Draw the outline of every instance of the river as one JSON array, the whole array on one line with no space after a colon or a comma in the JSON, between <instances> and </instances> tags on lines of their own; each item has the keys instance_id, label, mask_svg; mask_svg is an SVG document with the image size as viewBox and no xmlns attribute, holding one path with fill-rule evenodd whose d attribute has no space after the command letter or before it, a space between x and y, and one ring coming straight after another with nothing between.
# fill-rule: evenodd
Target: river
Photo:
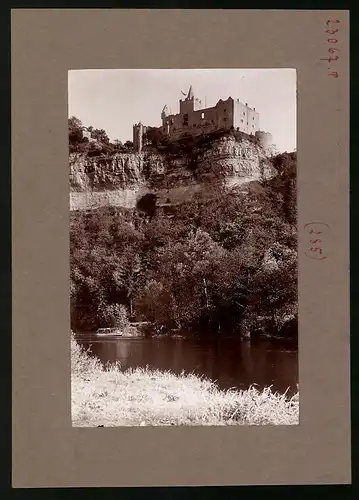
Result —
<instances>
[{"instance_id":1,"label":"river","mask_svg":"<svg viewBox=\"0 0 359 500\"><path fill-rule=\"evenodd\" d=\"M298 351L292 343L284 343L280 341L260 340L254 343L231 338L215 339L147 338L98 338L93 333L77 334L77 340L103 363L119 361L122 369L141 367L148 367L153 369L166 370L179 374L183 371L187 373L193 373L204 376L216 382L219 387L225 389L231 388L246 389L254 383L260 389L271 385L274 391L282 393L288 389L288 394L292 394L297 391L298 377Z\"/></svg>"}]
</instances>

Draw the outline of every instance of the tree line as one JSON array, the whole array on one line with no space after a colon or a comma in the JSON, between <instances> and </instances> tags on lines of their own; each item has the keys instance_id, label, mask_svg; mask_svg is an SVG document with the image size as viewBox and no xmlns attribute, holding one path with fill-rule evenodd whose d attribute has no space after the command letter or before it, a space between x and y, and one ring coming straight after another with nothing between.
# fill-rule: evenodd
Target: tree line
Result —
<instances>
[{"instance_id":1,"label":"tree line","mask_svg":"<svg viewBox=\"0 0 359 500\"><path fill-rule=\"evenodd\" d=\"M127 141L124 143L117 139L111 142L105 130L95 128L92 126L85 127L80 119L72 115L68 120L69 153L81 153L89 156L108 155L114 154L120 152L126 152L133 149L133 145L132 141ZM89 133L92 140L87 137L87 133Z\"/></svg>"}]
</instances>

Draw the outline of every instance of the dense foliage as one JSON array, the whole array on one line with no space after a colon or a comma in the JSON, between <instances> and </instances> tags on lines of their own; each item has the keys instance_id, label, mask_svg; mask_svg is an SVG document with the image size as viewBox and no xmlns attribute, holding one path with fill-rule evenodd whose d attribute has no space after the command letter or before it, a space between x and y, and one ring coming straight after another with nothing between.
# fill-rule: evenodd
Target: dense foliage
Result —
<instances>
[{"instance_id":1,"label":"dense foliage","mask_svg":"<svg viewBox=\"0 0 359 500\"><path fill-rule=\"evenodd\" d=\"M225 137L233 137L239 141L243 139L247 140L257 145L260 141L255 136L246 134L233 127L229 130L221 129L207 133L203 132L201 134L195 135L188 133L182 134L180 138L170 140L168 136L162 132L160 128L148 127L143 136L143 141L144 149L155 149L164 153L177 154L191 154L199 149L202 153L205 148L210 148L214 140Z\"/></svg>"},{"instance_id":2,"label":"dense foliage","mask_svg":"<svg viewBox=\"0 0 359 500\"><path fill-rule=\"evenodd\" d=\"M129 140L123 144L117 139L111 143L106 131L102 129L97 129L91 126L85 128L81 121L81 120L73 116L68 119L69 153L84 153L89 156L112 155L122 151L127 151L133 149L133 143Z\"/></svg>"},{"instance_id":3,"label":"dense foliage","mask_svg":"<svg viewBox=\"0 0 359 500\"><path fill-rule=\"evenodd\" d=\"M90 329L99 327L121 325L126 319L151 321L156 327L170 331L181 329L202 332L231 332L241 335L263 330L269 333L296 334L297 301L296 169L296 153L284 153L271 160L278 174L270 181L254 182L247 186L247 192L225 192L219 187L208 200L198 196L188 203L171 208L170 216L157 207L149 217L144 211L109 208L71 214L71 302L72 328L77 329Z\"/></svg>"}]
</instances>

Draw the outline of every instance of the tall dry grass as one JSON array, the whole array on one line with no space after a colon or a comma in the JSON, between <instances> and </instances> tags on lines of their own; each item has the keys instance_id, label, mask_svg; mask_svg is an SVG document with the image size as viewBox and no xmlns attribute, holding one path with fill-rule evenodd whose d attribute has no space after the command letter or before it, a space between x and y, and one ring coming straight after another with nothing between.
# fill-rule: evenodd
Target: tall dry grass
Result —
<instances>
[{"instance_id":1,"label":"tall dry grass","mask_svg":"<svg viewBox=\"0 0 359 500\"><path fill-rule=\"evenodd\" d=\"M72 384L72 417L74 426L141 426L196 425L294 425L299 423L299 393L290 398L284 395L272 392L270 387L260 391L253 386L247 390L220 390L212 381L190 374L176 375L172 373L140 368L122 371L119 364L104 367L97 359L92 357L78 345L72 335L71 342Z\"/></svg>"}]
</instances>

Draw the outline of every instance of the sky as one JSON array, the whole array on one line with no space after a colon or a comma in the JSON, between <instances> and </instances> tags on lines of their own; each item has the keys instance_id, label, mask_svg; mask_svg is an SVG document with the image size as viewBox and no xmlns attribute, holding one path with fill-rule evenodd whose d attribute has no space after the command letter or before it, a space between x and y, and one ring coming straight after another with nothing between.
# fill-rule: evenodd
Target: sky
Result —
<instances>
[{"instance_id":1,"label":"sky","mask_svg":"<svg viewBox=\"0 0 359 500\"><path fill-rule=\"evenodd\" d=\"M75 116L81 120L84 125L105 130L111 140L118 139L122 142L132 139L132 126L140 121L145 125L154 126L161 126L161 111L166 103L173 115L179 112L179 99L184 98L180 92L187 92L191 84L195 95L208 107L212 107L221 99L225 100L229 97L238 98L260 113L260 129L272 134L274 143L280 152L296 150L296 69L279 69L128 69L70 70L68 76L68 117Z\"/></svg>"}]
</instances>

